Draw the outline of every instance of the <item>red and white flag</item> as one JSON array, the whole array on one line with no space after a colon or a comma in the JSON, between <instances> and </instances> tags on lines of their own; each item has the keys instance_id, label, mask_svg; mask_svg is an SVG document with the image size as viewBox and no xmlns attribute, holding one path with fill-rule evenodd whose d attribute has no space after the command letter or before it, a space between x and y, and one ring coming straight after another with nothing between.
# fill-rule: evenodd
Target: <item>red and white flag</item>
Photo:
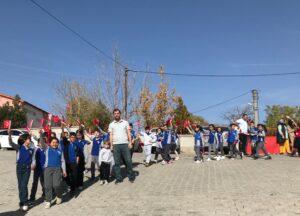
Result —
<instances>
[{"instance_id":1,"label":"red and white flag","mask_svg":"<svg viewBox=\"0 0 300 216\"><path fill-rule=\"evenodd\" d=\"M95 126L99 126L100 124L100 120L96 118L94 120L93 118L93 123Z\"/></svg>"},{"instance_id":2,"label":"red and white flag","mask_svg":"<svg viewBox=\"0 0 300 216\"><path fill-rule=\"evenodd\" d=\"M58 123L62 120L58 117L60 116L54 115L53 115L52 119L54 123Z\"/></svg>"},{"instance_id":3,"label":"red and white flag","mask_svg":"<svg viewBox=\"0 0 300 216\"><path fill-rule=\"evenodd\" d=\"M11 129L11 120L4 120L3 123L3 128L7 129Z\"/></svg>"},{"instance_id":4,"label":"red and white flag","mask_svg":"<svg viewBox=\"0 0 300 216\"><path fill-rule=\"evenodd\" d=\"M27 123L26 129L29 133L31 129L33 124L33 119L29 120Z\"/></svg>"}]
</instances>

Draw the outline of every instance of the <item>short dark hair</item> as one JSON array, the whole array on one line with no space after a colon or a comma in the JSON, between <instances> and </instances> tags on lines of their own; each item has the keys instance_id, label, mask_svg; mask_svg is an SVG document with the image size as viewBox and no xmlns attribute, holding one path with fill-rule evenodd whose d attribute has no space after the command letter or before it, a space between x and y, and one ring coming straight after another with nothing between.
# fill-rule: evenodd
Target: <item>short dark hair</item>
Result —
<instances>
[{"instance_id":1,"label":"short dark hair","mask_svg":"<svg viewBox=\"0 0 300 216\"><path fill-rule=\"evenodd\" d=\"M18 145L23 145L27 139L31 139L31 136L30 135L26 133L27 134L22 134L18 139Z\"/></svg>"},{"instance_id":2,"label":"short dark hair","mask_svg":"<svg viewBox=\"0 0 300 216\"><path fill-rule=\"evenodd\" d=\"M113 110L113 113L118 112L121 114L121 113L120 109L116 108Z\"/></svg>"},{"instance_id":3,"label":"short dark hair","mask_svg":"<svg viewBox=\"0 0 300 216\"><path fill-rule=\"evenodd\" d=\"M242 116L243 117L248 116L248 114L247 113L243 113Z\"/></svg>"},{"instance_id":4,"label":"short dark hair","mask_svg":"<svg viewBox=\"0 0 300 216\"><path fill-rule=\"evenodd\" d=\"M76 138L76 133L74 132L70 132L69 136L72 137L70 136L75 136Z\"/></svg>"},{"instance_id":5,"label":"short dark hair","mask_svg":"<svg viewBox=\"0 0 300 216\"><path fill-rule=\"evenodd\" d=\"M215 125L213 124L209 124L209 127L213 127L215 130Z\"/></svg>"},{"instance_id":6,"label":"short dark hair","mask_svg":"<svg viewBox=\"0 0 300 216\"><path fill-rule=\"evenodd\" d=\"M129 126L132 127L133 127L133 123L129 123Z\"/></svg>"},{"instance_id":7,"label":"short dark hair","mask_svg":"<svg viewBox=\"0 0 300 216\"><path fill-rule=\"evenodd\" d=\"M59 144L59 139L57 137L53 137L50 139L50 143L54 140L56 140Z\"/></svg>"},{"instance_id":8,"label":"short dark hair","mask_svg":"<svg viewBox=\"0 0 300 216\"><path fill-rule=\"evenodd\" d=\"M146 126L145 129L146 130L150 130L150 126Z\"/></svg>"}]
</instances>

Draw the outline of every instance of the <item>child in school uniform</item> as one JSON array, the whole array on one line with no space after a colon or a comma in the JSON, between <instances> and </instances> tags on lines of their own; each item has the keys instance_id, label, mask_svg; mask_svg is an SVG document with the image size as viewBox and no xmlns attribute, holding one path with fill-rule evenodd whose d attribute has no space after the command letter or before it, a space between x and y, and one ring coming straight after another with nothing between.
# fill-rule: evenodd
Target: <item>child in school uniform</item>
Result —
<instances>
[{"instance_id":1,"label":"child in school uniform","mask_svg":"<svg viewBox=\"0 0 300 216\"><path fill-rule=\"evenodd\" d=\"M204 162L203 157L203 132L202 132L203 130L201 126L200 125L196 125L195 130L188 126L186 128L192 135L193 133L194 139L194 150L196 155L195 159L195 163L197 163Z\"/></svg>"},{"instance_id":2,"label":"child in school uniform","mask_svg":"<svg viewBox=\"0 0 300 216\"><path fill-rule=\"evenodd\" d=\"M100 173L100 181L101 185L107 184L108 183L111 170L114 163L113 155L111 151L110 146L108 143L108 141L105 141L99 155Z\"/></svg>"},{"instance_id":3,"label":"child in school uniform","mask_svg":"<svg viewBox=\"0 0 300 216\"><path fill-rule=\"evenodd\" d=\"M18 138L18 142L17 144L12 141L11 132L12 131L8 130L9 138L9 143L11 147L17 151L16 170L18 183L19 199L19 203L20 209L24 211L28 211L28 182L30 177L31 169L34 170L34 164L32 164L32 163L34 156L34 149L30 147L31 143L31 138L29 134L23 134Z\"/></svg>"},{"instance_id":4,"label":"child in school uniform","mask_svg":"<svg viewBox=\"0 0 300 216\"><path fill-rule=\"evenodd\" d=\"M158 155L162 155L162 145L163 133L161 128L159 128L157 129L156 140L156 147L154 161L156 164L158 161Z\"/></svg>"},{"instance_id":5,"label":"child in school uniform","mask_svg":"<svg viewBox=\"0 0 300 216\"><path fill-rule=\"evenodd\" d=\"M95 179L95 167L97 166L98 171L100 169L99 162L99 154L101 150L101 146L105 137L104 136L106 135L101 134L100 130L98 129L96 129L94 133L94 138L92 140L91 158L91 178L94 179Z\"/></svg>"},{"instance_id":6,"label":"child in school uniform","mask_svg":"<svg viewBox=\"0 0 300 216\"><path fill-rule=\"evenodd\" d=\"M167 164L171 164L172 162L170 154L170 150L172 135L172 130L165 125L163 128L162 143L161 141L162 147L162 152L163 160L161 164L164 165L167 163Z\"/></svg>"},{"instance_id":7,"label":"child in school uniform","mask_svg":"<svg viewBox=\"0 0 300 216\"><path fill-rule=\"evenodd\" d=\"M34 157L35 162L35 166L32 185L30 197L30 199L29 201L31 202L35 201L36 197L36 194L38 186L38 184L39 180L42 188L43 195L42 193L43 198L45 196L44 181L44 175L43 175L45 160L45 151L47 147L46 141L44 136L43 135L41 131L40 133L40 137L38 140L38 145L36 149L35 147L35 159Z\"/></svg>"},{"instance_id":8,"label":"child in school uniform","mask_svg":"<svg viewBox=\"0 0 300 216\"><path fill-rule=\"evenodd\" d=\"M216 148L217 156L217 160L223 160L225 159L224 152L224 134L221 127L218 127L217 130L217 144ZM218 154L219 150L221 154L221 155Z\"/></svg>"},{"instance_id":9,"label":"child in school uniform","mask_svg":"<svg viewBox=\"0 0 300 216\"><path fill-rule=\"evenodd\" d=\"M265 147L265 143L266 131L267 131L264 125L262 124L258 124L257 127L257 138L256 151L254 157L254 159L258 159L259 157L259 151L262 150L264 154L264 159L269 160L267 159L271 159L271 157L268 153Z\"/></svg>"},{"instance_id":10,"label":"child in school uniform","mask_svg":"<svg viewBox=\"0 0 300 216\"><path fill-rule=\"evenodd\" d=\"M149 125L145 127L145 132L140 132L140 136L144 138L143 140L144 142L144 148L145 162L145 166L148 167L150 165L152 153L151 154L152 148L152 143L153 145L156 141L156 137L155 134L151 133Z\"/></svg>"},{"instance_id":11,"label":"child in school uniform","mask_svg":"<svg viewBox=\"0 0 300 216\"><path fill-rule=\"evenodd\" d=\"M249 132L251 144L251 155L252 157L255 156L256 150L256 146L258 139L258 130L253 121L251 121L250 124Z\"/></svg>"},{"instance_id":12,"label":"child in school uniform","mask_svg":"<svg viewBox=\"0 0 300 216\"><path fill-rule=\"evenodd\" d=\"M74 193L77 187L77 165L79 161L79 157L78 148L76 144L76 133L70 131L69 136L70 141L65 137L63 136L60 145L61 143L61 150L63 151L66 167L67 176L65 179L68 186L70 187L71 193Z\"/></svg>"},{"instance_id":13,"label":"child in school uniform","mask_svg":"<svg viewBox=\"0 0 300 216\"><path fill-rule=\"evenodd\" d=\"M227 140L228 144L230 147L230 158L235 159L238 153L240 156L242 160L242 153L238 150L237 146L239 141L238 136L239 135L237 127L239 126L235 123L231 123L230 125L230 129L228 133L228 137Z\"/></svg>"},{"instance_id":14,"label":"child in school uniform","mask_svg":"<svg viewBox=\"0 0 300 216\"><path fill-rule=\"evenodd\" d=\"M81 190L83 189L83 185L85 166L85 158L84 149L85 145L89 144L91 143L84 139L84 135L82 130L78 130L76 133L76 139L77 137L76 143L78 150L79 156L79 160L77 166L77 186L79 190Z\"/></svg>"},{"instance_id":15,"label":"child in school uniform","mask_svg":"<svg viewBox=\"0 0 300 216\"><path fill-rule=\"evenodd\" d=\"M215 126L212 124L210 124L209 127L209 133L208 142L209 146L208 147L208 157L207 161L211 161L211 159L216 159L211 157L211 150L213 150L216 154L216 150L217 140L218 142L217 134L215 130Z\"/></svg>"},{"instance_id":16,"label":"child in school uniform","mask_svg":"<svg viewBox=\"0 0 300 216\"><path fill-rule=\"evenodd\" d=\"M66 177L67 176L64 155L60 148L58 148L59 142L59 141L56 137L52 137L50 143L49 147L46 148L45 155L46 160L44 167L45 167L44 172L45 195L45 208L50 208L52 199L53 191L53 189L57 197L56 198L56 203L57 205L61 204L62 200L62 195L63 191L62 184L62 177Z\"/></svg>"}]
</instances>

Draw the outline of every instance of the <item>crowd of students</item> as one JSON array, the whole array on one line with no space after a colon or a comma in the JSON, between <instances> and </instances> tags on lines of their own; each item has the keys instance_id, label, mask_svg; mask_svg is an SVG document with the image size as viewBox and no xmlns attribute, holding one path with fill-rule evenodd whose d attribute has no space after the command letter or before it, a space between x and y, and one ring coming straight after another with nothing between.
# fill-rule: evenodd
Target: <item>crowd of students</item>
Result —
<instances>
[{"instance_id":1,"label":"crowd of students","mask_svg":"<svg viewBox=\"0 0 300 216\"><path fill-rule=\"evenodd\" d=\"M153 132L149 126L146 126L144 130L133 131L133 125L120 118L120 110L114 111L115 119L110 125L108 133L104 131L99 127L94 130L92 134L86 131L84 125L76 132L71 132L63 123L60 140L57 138L55 133L43 132L41 129L39 137L34 137L38 142L38 146L32 149L31 134L24 134L20 136L17 143L13 142L9 131L9 140L10 144L17 152L17 163L16 167L17 173L20 207L23 211L27 211L29 204L35 203L37 189L39 181L42 188L42 195L45 200L45 208L50 208L54 200L58 206L62 201L63 193L66 191L64 185L68 185L68 192L72 195L83 189L84 175L87 170L85 165L89 156L91 161L90 168L91 180L96 180L96 170L100 170L100 182L102 186L108 183L114 173L116 179L115 184L121 183L122 181L120 166L123 162L126 165L129 181L133 183L135 178L132 168L132 158L135 146L143 142L143 150L145 158L144 163L145 167L149 167L152 162L158 163L158 157L161 156L161 164L164 165L170 164L180 159L177 151L179 138L177 134L176 127L172 125L172 121ZM195 163L199 163L204 162L205 152L205 143L208 143L208 148L206 161L216 160L217 161L223 160L227 157L231 159L242 158L247 155L246 150L246 146L243 146L244 135L251 140L251 157L254 159L262 158L267 159L272 159L265 147L266 127L262 124L255 125L253 121L249 121L247 115L243 115L243 117L236 122L230 124L228 132L222 131L222 127L216 127L211 123L206 131L199 124L193 127L189 124L184 127L194 136ZM34 170L31 192L28 200L28 186L31 170ZM228 142L229 153L225 156L224 147L224 142ZM85 147L91 144L91 153L85 154ZM152 161L152 147L156 146L154 160ZM286 132L282 123L279 123L284 133ZM262 149L264 156L262 157L258 154ZM171 152L175 154L174 158L171 157Z\"/></svg>"}]
</instances>

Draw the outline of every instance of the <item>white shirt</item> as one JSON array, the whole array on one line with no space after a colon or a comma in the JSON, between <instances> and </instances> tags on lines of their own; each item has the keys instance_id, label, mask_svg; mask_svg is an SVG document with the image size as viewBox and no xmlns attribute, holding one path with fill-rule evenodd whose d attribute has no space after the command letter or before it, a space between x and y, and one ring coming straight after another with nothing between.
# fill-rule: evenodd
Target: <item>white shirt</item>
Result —
<instances>
[{"instance_id":1,"label":"white shirt","mask_svg":"<svg viewBox=\"0 0 300 216\"><path fill-rule=\"evenodd\" d=\"M119 121L115 121L115 120L109 124L109 128L108 130L110 134L111 137L112 135L112 142L113 145L120 144L127 144L129 143L128 134L129 123L126 121L122 119Z\"/></svg>"},{"instance_id":2,"label":"white shirt","mask_svg":"<svg viewBox=\"0 0 300 216\"><path fill-rule=\"evenodd\" d=\"M109 163L114 164L113 155L110 149L102 148L99 155L99 164L101 164L101 162Z\"/></svg>"},{"instance_id":3,"label":"white shirt","mask_svg":"<svg viewBox=\"0 0 300 216\"><path fill-rule=\"evenodd\" d=\"M144 145L151 145L156 142L157 138L156 138L155 134L151 133L149 135L145 132L140 132L141 136L145 137L144 138Z\"/></svg>"},{"instance_id":4,"label":"white shirt","mask_svg":"<svg viewBox=\"0 0 300 216\"><path fill-rule=\"evenodd\" d=\"M240 130L241 133L244 134L248 134L248 124L245 120L241 118L242 119L238 119L236 122L238 123Z\"/></svg>"}]
</instances>

